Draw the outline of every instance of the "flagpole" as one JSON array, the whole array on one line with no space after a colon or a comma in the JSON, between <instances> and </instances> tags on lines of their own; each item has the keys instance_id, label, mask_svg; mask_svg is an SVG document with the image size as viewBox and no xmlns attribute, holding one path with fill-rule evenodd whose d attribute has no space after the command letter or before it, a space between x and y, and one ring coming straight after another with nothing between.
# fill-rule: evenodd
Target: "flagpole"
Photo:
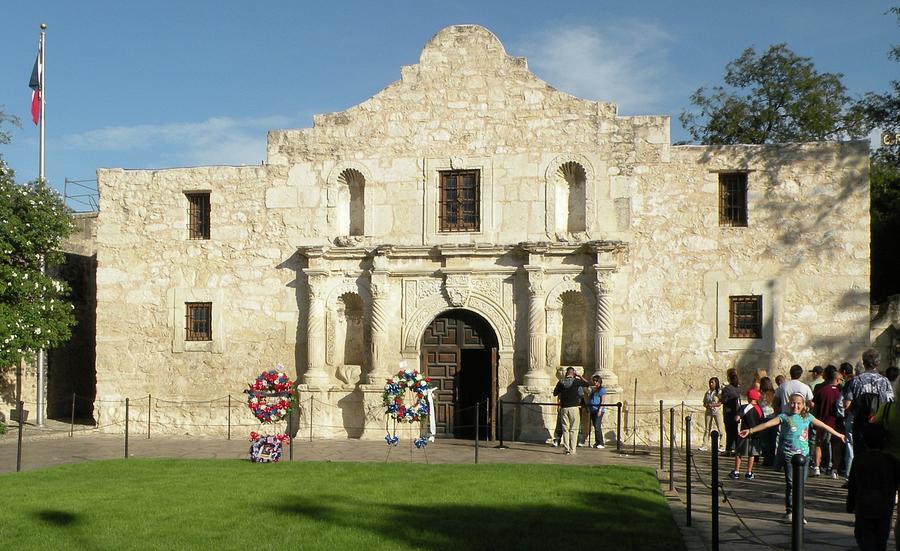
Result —
<instances>
[{"instance_id":1,"label":"flagpole","mask_svg":"<svg viewBox=\"0 0 900 551\"><path fill-rule=\"evenodd\" d=\"M38 184L42 189L45 185L45 98L46 94L45 79L45 32L47 27L47 23L40 23L41 30L39 44L39 62L41 69L39 77L40 83L39 157L39 165ZM37 426L43 426L46 413L45 395L46 379L46 351L42 348L37 351L36 365L37 370L36 422ZM44 260L42 255L40 262L41 271L43 276L45 270Z\"/></svg>"}]
</instances>

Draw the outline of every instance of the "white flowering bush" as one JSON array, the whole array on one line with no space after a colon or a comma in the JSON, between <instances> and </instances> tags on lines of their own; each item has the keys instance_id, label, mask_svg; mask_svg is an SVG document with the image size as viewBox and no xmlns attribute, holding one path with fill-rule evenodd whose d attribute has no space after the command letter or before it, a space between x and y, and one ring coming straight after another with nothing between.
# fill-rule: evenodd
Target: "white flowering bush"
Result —
<instances>
[{"instance_id":1,"label":"white flowering bush","mask_svg":"<svg viewBox=\"0 0 900 551\"><path fill-rule=\"evenodd\" d=\"M64 259L58 248L60 241L74 230L71 215L58 193L48 187L33 183L21 185L15 183L13 171L0 159L0 368L17 364L21 358L32 355L37 349L54 347L68 340L74 320L71 303L67 299L69 291L67 285L42 273L42 261L48 270Z\"/></svg>"}]
</instances>

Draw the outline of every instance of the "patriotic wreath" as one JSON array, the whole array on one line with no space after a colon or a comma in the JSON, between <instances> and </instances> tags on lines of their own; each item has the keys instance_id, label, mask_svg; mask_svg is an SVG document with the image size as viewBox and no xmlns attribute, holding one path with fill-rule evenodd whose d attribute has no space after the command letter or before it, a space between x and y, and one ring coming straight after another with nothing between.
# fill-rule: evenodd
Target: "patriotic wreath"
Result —
<instances>
[{"instance_id":1,"label":"patriotic wreath","mask_svg":"<svg viewBox=\"0 0 900 551\"><path fill-rule=\"evenodd\" d=\"M383 395L383 401L387 415L399 422L406 422L411 423L424 420L430 412L426 394L429 388L430 378L425 376L416 370L402 369L394 376L387 379ZM412 404L407 400L412 398Z\"/></svg>"},{"instance_id":2,"label":"patriotic wreath","mask_svg":"<svg viewBox=\"0 0 900 551\"><path fill-rule=\"evenodd\" d=\"M283 445L290 442L290 438L287 434L265 435L261 435L255 432L250 432L250 439L251 443L250 456L252 462L261 463L274 463L279 461L282 455Z\"/></svg>"},{"instance_id":3,"label":"patriotic wreath","mask_svg":"<svg viewBox=\"0 0 900 551\"><path fill-rule=\"evenodd\" d=\"M290 411L296 398L296 389L294 383L283 371L283 366L279 364L275 369L261 373L245 392L248 396L248 406L259 421L265 423L278 421L285 417Z\"/></svg>"}]
</instances>

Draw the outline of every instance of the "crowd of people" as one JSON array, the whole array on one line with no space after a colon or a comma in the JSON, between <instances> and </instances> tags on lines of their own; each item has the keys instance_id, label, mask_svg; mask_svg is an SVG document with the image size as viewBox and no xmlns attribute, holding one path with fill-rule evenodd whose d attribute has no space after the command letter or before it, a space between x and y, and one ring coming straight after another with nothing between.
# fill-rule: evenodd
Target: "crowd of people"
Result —
<instances>
[{"instance_id":1,"label":"crowd of people","mask_svg":"<svg viewBox=\"0 0 900 551\"><path fill-rule=\"evenodd\" d=\"M900 476L900 412L893 406L900 368L891 367L880 373L880 355L874 348L865 352L856 367L850 364L816 366L809 370L811 381L803 382L804 368L799 365L790 366L788 379L778 375L773 383L765 372L759 372L743 393L738 372L732 368L726 372L726 385L722 386L718 378L710 378L703 399L705 430L701 450L708 450L713 430L725 436L718 453L734 457L734 467L728 478L739 479L744 465L744 480L754 480L753 467L760 464L785 472L785 520L792 521L793 457L798 454L806 458L808 468L803 468L803 476L824 476L845 481L847 511L855 515L854 535L861 550L884 550L887 544ZM900 507L894 535L900 537Z\"/></svg>"}]
</instances>

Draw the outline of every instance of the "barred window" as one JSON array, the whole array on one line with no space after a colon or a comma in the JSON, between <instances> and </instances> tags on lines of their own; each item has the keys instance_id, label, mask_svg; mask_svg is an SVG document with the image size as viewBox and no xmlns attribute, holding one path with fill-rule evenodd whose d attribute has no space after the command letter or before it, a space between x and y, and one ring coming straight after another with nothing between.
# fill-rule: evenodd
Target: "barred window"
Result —
<instances>
[{"instance_id":1,"label":"barred window","mask_svg":"<svg viewBox=\"0 0 900 551\"><path fill-rule=\"evenodd\" d=\"M748 226L747 191L748 181L746 173L721 173L719 177L719 226L744 227Z\"/></svg>"},{"instance_id":2,"label":"barred window","mask_svg":"<svg viewBox=\"0 0 900 551\"><path fill-rule=\"evenodd\" d=\"M211 312L212 304L209 302L190 302L186 304L186 330L185 341L208 341L212 340L212 327Z\"/></svg>"},{"instance_id":3,"label":"barred window","mask_svg":"<svg viewBox=\"0 0 900 551\"><path fill-rule=\"evenodd\" d=\"M746 338L757 339L762 338L762 295L740 295L740 296L729 296L729 333L730 338Z\"/></svg>"},{"instance_id":4,"label":"barred window","mask_svg":"<svg viewBox=\"0 0 900 551\"><path fill-rule=\"evenodd\" d=\"M189 239L210 239L210 192L193 192L185 194L189 203L188 231L189 230Z\"/></svg>"},{"instance_id":5,"label":"barred window","mask_svg":"<svg viewBox=\"0 0 900 551\"><path fill-rule=\"evenodd\" d=\"M476 169L466 171L441 171L440 176L440 232L476 232L480 230L480 173Z\"/></svg>"}]
</instances>

